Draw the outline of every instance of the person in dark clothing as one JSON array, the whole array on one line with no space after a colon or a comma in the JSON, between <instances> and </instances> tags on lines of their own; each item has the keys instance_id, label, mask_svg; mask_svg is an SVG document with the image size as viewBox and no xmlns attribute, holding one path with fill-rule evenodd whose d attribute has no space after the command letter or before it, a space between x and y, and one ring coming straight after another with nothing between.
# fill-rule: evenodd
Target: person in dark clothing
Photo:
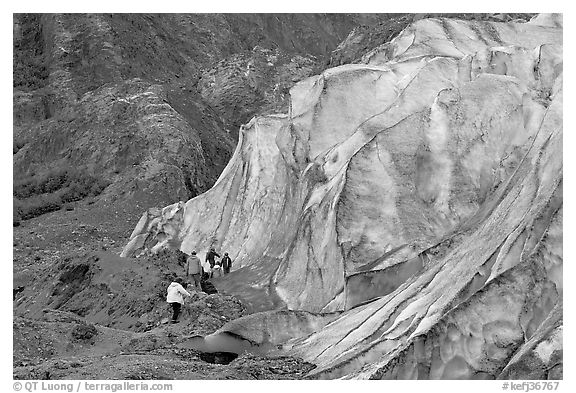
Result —
<instances>
[{"instance_id":1,"label":"person in dark clothing","mask_svg":"<svg viewBox=\"0 0 576 393\"><path fill-rule=\"evenodd\" d=\"M230 271L232 263L232 261L227 252L226 253L225 251L224 256L221 260L221 264L224 271L224 274L228 274Z\"/></svg>"},{"instance_id":2,"label":"person in dark clothing","mask_svg":"<svg viewBox=\"0 0 576 393\"><path fill-rule=\"evenodd\" d=\"M171 323L177 323L179 314L180 314L181 306L182 304L178 302L171 302L170 305L172 306L173 314L171 321Z\"/></svg>"},{"instance_id":3,"label":"person in dark clothing","mask_svg":"<svg viewBox=\"0 0 576 393\"><path fill-rule=\"evenodd\" d=\"M211 268L213 268L215 264L215 257L221 258L219 257L221 256L217 253L216 253L214 248L212 246L206 256L206 261L209 262Z\"/></svg>"}]
</instances>

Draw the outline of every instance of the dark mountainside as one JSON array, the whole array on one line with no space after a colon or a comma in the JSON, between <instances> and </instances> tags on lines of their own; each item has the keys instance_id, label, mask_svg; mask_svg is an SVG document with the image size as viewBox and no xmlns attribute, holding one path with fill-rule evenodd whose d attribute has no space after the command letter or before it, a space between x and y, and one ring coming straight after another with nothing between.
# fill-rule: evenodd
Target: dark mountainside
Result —
<instances>
[{"instance_id":1,"label":"dark mountainside","mask_svg":"<svg viewBox=\"0 0 576 393\"><path fill-rule=\"evenodd\" d=\"M179 325L164 325L170 314L165 301L165 289L173 277L183 273L180 255L173 251L135 259L118 257L144 210L187 200L210 189L234 153L240 127L257 114L287 111L289 89L297 82L329 67L357 62L372 49L391 40L416 19L438 15L266 14L147 15L143 14L15 14L14 19L13 77L14 288L23 287L14 300L13 342L14 378L24 379L302 379L314 366L294 357L271 357L249 351L227 364L226 354L211 355L187 344L196 336L212 334L233 319L249 316L250 310L232 295L195 293L187 302ZM457 18L504 21L517 19L528 20L533 14L457 15Z\"/></svg>"}]
</instances>

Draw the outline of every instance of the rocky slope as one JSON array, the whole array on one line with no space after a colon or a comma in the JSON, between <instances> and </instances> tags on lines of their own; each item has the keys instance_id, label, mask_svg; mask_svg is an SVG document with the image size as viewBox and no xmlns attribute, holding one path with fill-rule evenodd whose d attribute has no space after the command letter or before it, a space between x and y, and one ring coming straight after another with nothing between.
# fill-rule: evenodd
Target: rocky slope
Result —
<instances>
[{"instance_id":1,"label":"rocky slope","mask_svg":"<svg viewBox=\"0 0 576 393\"><path fill-rule=\"evenodd\" d=\"M161 253L150 258L145 261L121 258L107 252L100 251L78 256L74 254L63 255L60 262L44 269L44 274L26 282L24 290L18 295L14 305L14 314L28 318L41 319L46 310L56 310L75 313L89 322L112 328L134 331L145 331L160 325L162 320L171 314L168 306L165 301L166 289L174 277L183 274L182 262L176 253ZM237 318L245 314L245 309L235 298L219 296L210 298L203 293L197 293L188 303L183 313L190 324L188 334L206 335L213 332L220 327L228 320ZM205 302L212 304L206 308Z\"/></svg>"},{"instance_id":2,"label":"rocky slope","mask_svg":"<svg viewBox=\"0 0 576 393\"><path fill-rule=\"evenodd\" d=\"M492 378L516 375L513 371L527 367L536 375L554 377L561 375L561 321L557 317L562 291L562 17L541 15L527 23L423 19L413 24L392 41L365 53L361 64L337 66L292 87L288 114L257 117L243 127L235 154L211 190L187 202L144 213L122 255L168 247L204 251L211 245L232 255L236 270L219 284L242 297L255 309L285 308L315 312L345 311L321 330L285 344L285 350L316 365L310 376L319 378Z\"/></svg>"},{"instance_id":3,"label":"rocky slope","mask_svg":"<svg viewBox=\"0 0 576 393\"><path fill-rule=\"evenodd\" d=\"M187 74L179 75L190 62L190 53L180 55L178 50L185 42L173 40L166 46L158 37L162 26L145 16L75 15L15 15L14 98L14 177L16 185L40 184L30 197L47 199L52 190L42 184L56 179L62 170L73 168L83 177L109 185L105 190L101 205L110 207L115 199L137 201L146 207L190 197L203 191L211 185L228 160L233 141L224 130L223 122L193 91ZM23 201L24 213L29 205L39 202L15 190L15 196ZM78 200L87 195L81 194L70 198L60 197L65 202ZM31 81L25 76L29 71L39 76ZM178 54L163 53L171 49Z\"/></svg>"},{"instance_id":4,"label":"rocky slope","mask_svg":"<svg viewBox=\"0 0 576 393\"><path fill-rule=\"evenodd\" d=\"M137 333L90 324L73 313L47 310L39 319L16 317L13 322L15 354L13 375L14 379L58 380L79 379L180 380L233 379L251 380L256 379L301 379L313 366L298 359L283 357L272 358L246 352L232 359L221 354L211 354L188 348L187 342L192 339L181 325L169 325L144 333Z\"/></svg>"},{"instance_id":5,"label":"rocky slope","mask_svg":"<svg viewBox=\"0 0 576 393\"><path fill-rule=\"evenodd\" d=\"M209 295L190 289L192 296L186 299L178 324L167 324L172 312L165 301L165 290L173 276L183 274L182 260L176 252L159 253L144 260L120 258L110 253L101 251L80 256L73 254L62 256L62 262L44 268L44 275L27 279L23 290L15 295L13 329L13 374L16 379L300 379L314 366L299 359L280 355L268 356L260 351L231 351L228 343L221 352L220 347L204 344L203 336L209 337L231 320L237 320L246 314L246 309L236 298L222 294Z\"/></svg>"},{"instance_id":6,"label":"rocky slope","mask_svg":"<svg viewBox=\"0 0 576 393\"><path fill-rule=\"evenodd\" d=\"M257 45L252 51L233 55L221 61L203 74L198 83L198 89L202 97L218 113L227 121L226 126L230 131L231 135L237 136L241 125L246 123L256 114L281 111L287 108L289 95L288 91L295 83L317 72L319 65L319 58L311 55L290 54L277 49L267 49Z\"/></svg>"}]
</instances>

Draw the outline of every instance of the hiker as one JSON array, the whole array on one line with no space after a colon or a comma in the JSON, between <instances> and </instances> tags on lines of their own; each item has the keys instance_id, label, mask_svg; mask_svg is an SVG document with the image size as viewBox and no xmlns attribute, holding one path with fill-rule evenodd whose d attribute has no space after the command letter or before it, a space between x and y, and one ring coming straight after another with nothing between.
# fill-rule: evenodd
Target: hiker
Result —
<instances>
[{"instance_id":1,"label":"hiker","mask_svg":"<svg viewBox=\"0 0 576 393\"><path fill-rule=\"evenodd\" d=\"M223 270L220 264L220 261L216 261L214 266L212 269L212 273L211 277L216 277L214 278L222 277L223 275Z\"/></svg>"},{"instance_id":2,"label":"hiker","mask_svg":"<svg viewBox=\"0 0 576 393\"><path fill-rule=\"evenodd\" d=\"M214 248L212 246L209 251L206 255L206 261L210 263L210 268L214 267L215 263L215 257L221 258L219 257L221 256L217 253L216 253Z\"/></svg>"},{"instance_id":3,"label":"hiker","mask_svg":"<svg viewBox=\"0 0 576 393\"><path fill-rule=\"evenodd\" d=\"M187 259L186 266L186 275L192 277L191 283L194 282L194 287L200 290L201 288L200 282L201 280L201 275L203 272L202 264L200 259L197 255L195 250L193 250L190 255Z\"/></svg>"},{"instance_id":4,"label":"hiker","mask_svg":"<svg viewBox=\"0 0 576 393\"><path fill-rule=\"evenodd\" d=\"M181 307L184 302L183 295L190 297L190 293L186 291L182 285L183 281L181 278L177 277L169 286L167 290L167 297L166 301L171 305L173 312L171 323L177 323Z\"/></svg>"},{"instance_id":5,"label":"hiker","mask_svg":"<svg viewBox=\"0 0 576 393\"><path fill-rule=\"evenodd\" d=\"M232 261L227 252L226 253L225 251L224 256L220 261L223 269L224 274L228 274L230 271L232 263Z\"/></svg>"}]
</instances>

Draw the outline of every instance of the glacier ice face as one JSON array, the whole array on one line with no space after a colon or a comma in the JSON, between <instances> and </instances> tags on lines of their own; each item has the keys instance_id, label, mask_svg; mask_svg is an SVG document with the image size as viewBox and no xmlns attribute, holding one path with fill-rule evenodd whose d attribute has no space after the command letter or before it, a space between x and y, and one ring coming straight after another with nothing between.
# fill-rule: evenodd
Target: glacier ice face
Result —
<instances>
[{"instance_id":1,"label":"glacier ice face","mask_svg":"<svg viewBox=\"0 0 576 393\"><path fill-rule=\"evenodd\" d=\"M163 209L161 216L145 213L123 255L132 255L145 249L179 245L184 252L215 246L232 254L235 271L221 284L242 296L256 311L278 307L313 312L345 311L322 329L286 343L285 350L317 365L312 375L319 378L495 378L513 368L509 360L517 355L516 365L533 355L547 368L561 346L561 328L541 333L540 327L562 296L562 18L541 16L525 24L426 19L414 23L395 39L366 55L363 64L343 65L302 81L292 89L289 114L257 117L243 127L235 154L212 190L185 203ZM538 333L539 343L525 346Z\"/></svg>"}]
</instances>

